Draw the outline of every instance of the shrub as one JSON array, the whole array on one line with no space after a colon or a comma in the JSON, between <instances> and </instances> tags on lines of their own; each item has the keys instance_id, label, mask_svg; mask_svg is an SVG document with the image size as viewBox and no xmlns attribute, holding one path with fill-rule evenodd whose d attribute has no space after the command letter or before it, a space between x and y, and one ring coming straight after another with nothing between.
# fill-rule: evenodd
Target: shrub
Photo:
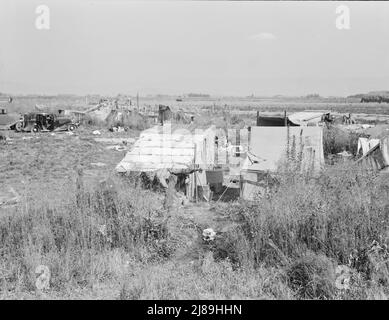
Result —
<instances>
[{"instance_id":1,"label":"shrub","mask_svg":"<svg viewBox=\"0 0 389 320\"><path fill-rule=\"evenodd\" d=\"M329 127L325 127L323 133L323 141L324 155L327 156L331 154L336 154L341 152L345 150L353 154L356 154L358 143L359 134L352 132L347 132L338 128L334 126Z\"/></svg>"},{"instance_id":2,"label":"shrub","mask_svg":"<svg viewBox=\"0 0 389 320\"><path fill-rule=\"evenodd\" d=\"M369 246L374 239L383 244L387 243L389 220L388 210L389 206L389 184L386 178L367 171L360 167L351 166L347 164L340 164L324 170L318 178L310 178L296 174L289 176L278 176L279 183L275 191L267 198L252 202L241 201L229 206L225 206L218 208L233 221L238 222L247 242L246 256L250 256L254 265L265 263L269 265L280 264L286 265L290 262L304 255L307 250L330 257L341 264L347 264L350 253L354 250L358 251ZM229 242L230 252L241 252L241 246L242 240Z\"/></svg>"},{"instance_id":3,"label":"shrub","mask_svg":"<svg viewBox=\"0 0 389 320\"><path fill-rule=\"evenodd\" d=\"M293 290L295 290L299 298L310 299L331 299L335 292L335 276L333 263L324 255L317 255L309 251L304 255L295 261L288 269L287 273L290 285Z\"/></svg>"}]
</instances>

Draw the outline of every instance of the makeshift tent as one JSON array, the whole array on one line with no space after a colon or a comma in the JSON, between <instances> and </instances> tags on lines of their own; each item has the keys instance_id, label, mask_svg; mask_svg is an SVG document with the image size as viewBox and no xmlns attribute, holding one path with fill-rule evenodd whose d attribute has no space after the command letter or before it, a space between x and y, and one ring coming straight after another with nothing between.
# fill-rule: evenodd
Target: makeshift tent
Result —
<instances>
[{"instance_id":1,"label":"makeshift tent","mask_svg":"<svg viewBox=\"0 0 389 320\"><path fill-rule=\"evenodd\" d=\"M160 170L166 172L166 170L174 174L187 174L189 177L189 191L187 195L190 198L194 198L196 186L206 184L205 170L213 168L215 151L214 149L215 133L215 127L213 126L206 129L199 129L189 125L174 125L168 123L163 126L158 125L146 130L141 133L139 138L135 143L131 151L127 153L124 159L116 167L116 172L147 172L156 174Z\"/></svg>"},{"instance_id":2,"label":"makeshift tent","mask_svg":"<svg viewBox=\"0 0 389 320\"><path fill-rule=\"evenodd\" d=\"M289 126L298 126L290 121L287 116L286 118L281 116L258 116L257 119L257 126L277 127L280 127L288 125Z\"/></svg>"},{"instance_id":3,"label":"makeshift tent","mask_svg":"<svg viewBox=\"0 0 389 320\"><path fill-rule=\"evenodd\" d=\"M301 170L305 171L309 170L316 174L319 171L324 163L323 140L323 134L322 127L250 127L249 149L241 170L241 196L246 199L251 199L266 186L269 180L269 173L273 173L277 171L279 165L288 159L293 148L295 149L295 156L301 163Z\"/></svg>"},{"instance_id":4,"label":"makeshift tent","mask_svg":"<svg viewBox=\"0 0 389 320\"><path fill-rule=\"evenodd\" d=\"M298 112L288 116L289 120L296 125L303 126L315 126L319 125L320 122L324 121L326 114L328 117L329 113L330 112L315 112L306 111L302 112Z\"/></svg>"},{"instance_id":5,"label":"makeshift tent","mask_svg":"<svg viewBox=\"0 0 389 320\"><path fill-rule=\"evenodd\" d=\"M257 126L268 126L272 127L289 126L316 126L322 122L330 119L330 112L319 112L306 111L302 112L298 112L288 116L287 117L283 116L261 116L257 115Z\"/></svg>"},{"instance_id":6,"label":"makeshift tent","mask_svg":"<svg viewBox=\"0 0 389 320\"><path fill-rule=\"evenodd\" d=\"M380 170L384 172L389 172L389 136L387 136L381 139L380 139L378 144L371 148L363 157L358 160L358 163L365 165L370 168L374 170Z\"/></svg>"},{"instance_id":7,"label":"makeshift tent","mask_svg":"<svg viewBox=\"0 0 389 320\"><path fill-rule=\"evenodd\" d=\"M361 137L358 139L357 156L362 150L362 155L365 155L369 150L373 148L378 144L380 143L380 139L370 139Z\"/></svg>"}]
</instances>

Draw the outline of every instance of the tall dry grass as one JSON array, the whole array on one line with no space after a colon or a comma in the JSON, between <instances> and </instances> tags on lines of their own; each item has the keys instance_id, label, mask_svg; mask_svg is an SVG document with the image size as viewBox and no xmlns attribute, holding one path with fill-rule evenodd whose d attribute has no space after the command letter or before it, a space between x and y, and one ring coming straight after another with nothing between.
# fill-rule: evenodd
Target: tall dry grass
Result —
<instances>
[{"instance_id":1,"label":"tall dry grass","mask_svg":"<svg viewBox=\"0 0 389 320\"><path fill-rule=\"evenodd\" d=\"M200 299L261 298L272 299L293 298L292 291L288 288L284 271L277 268L247 269L236 270L228 259L217 261L207 246L198 237L198 243L194 244L198 253L189 260L176 253L188 249L187 241L192 241L196 226L178 212L163 212L160 206L160 198L154 193L134 187L133 181L114 179L107 180L94 187L84 185L81 171L74 179L74 184L66 186L62 194L41 195L38 189L25 195L23 203L2 216L0 220L0 237L2 245L0 259L0 297L28 298L55 297L64 297L69 298L80 297L80 290L92 290L100 285L106 285L107 295L112 296L110 292L113 284L115 292L112 297L121 299ZM38 265L46 265L51 271L50 288L42 293L36 288L36 281L38 276L35 272Z\"/></svg>"},{"instance_id":2,"label":"tall dry grass","mask_svg":"<svg viewBox=\"0 0 389 320\"><path fill-rule=\"evenodd\" d=\"M74 178L74 183L65 186L61 194L42 195L38 189L27 195L19 206L3 214L0 220L0 239L2 244L0 258L0 289L2 295L7 292L36 292L36 266L43 264L51 270L50 290L57 292L74 288L91 288L100 283L115 283L116 298L131 299L204 299L255 298L278 299L300 298L307 299L366 299L387 298L389 278L387 260L372 260L371 256L364 254L374 239L383 246L388 243L389 203L389 182L386 177L349 163L343 163L328 168L316 177L300 173L292 167L279 172L273 192L259 201L250 202L242 201L225 204L219 202L213 209L229 221L230 227L220 232L214 242L204 243L198 226L180 211L166 212L161 207L162 202L159 194L135 187L132 180L112 178L93 186L84 185L81 171ZM337 264L349 264L351 253L360 258L354 262L351 288L340 291L335 285ZM187 251L193 252L189 259L179 253ZM192 241L197 234L197 243Z\"/></svg>"},{"instance_id":3,"label":"tall dry grass","mask_svg":"<svg viewBox=\"0 0 389 320\"><path fill-rule=\"evenodd\" d=\"M353 154L356 154L358 144L358 140L360 135L354 132L348 132L339 128L335 126L330 126L329 128L325 127L323 131L323 147L325 156L331 155L339 153L343 151L347 151Z\"/></svg>"},{"instance_id":4,"label":"tall dry grass","mask_svg":"<svg viewBox=\"0 0 389 320\"><path fill-rule=\"evenodd\" d=\"M215 252L225 249L225 255L230 257L238 265L248 265L254 267L264 264L271 266L278 265L290 271L291 278L296 284L296 271L308 282L301 280L300 285L308 284L312 285L313 278L308 281L306 277L313 276L318 281L325 281L307 293L299 287L296 292L304 292L303 297L333 298L334 281L332 273L323 272L332 265L349 264L351 255L358 257L354 266L364 280L370 281L378 271L379 275L374 285L387 284L389 279L387 258L375 263L369 260L366 253L374 240L385 248L389 241L389 182L386 175L373 172L349 162L329 167L314 179L294 172L279 172L277 189L267 198L252 202L241 201L231 205L215 208L228 214L231 219L240 225L231 231L216 248ZM306 273L303 268L312 271Z\"/></svg>"},{"instance_id":5,"label":"tall dry grass","mask_svg":"<svg viewBox=\"0 0 389 320\"><path fill-rule=\"evenodd\" d=\"M39 190L25 198L21 205L8 212L4 212L0 220L0 236L1 246L0 267L1 271L0 288L6 291L11 290L30 291L35 289L36 274L34 269L41 264L48 266L51 272L51 287L56 290L60 290L67 286L86 286L119 275L124 265L123 259L133 259L141 261L152 261L168 257L172 251L169 232L167 226L168 220L159 210L154 195L150 192L131 187L127 181L109 180L91 189L84 187L81 178L77 178L74 186L69 186L60 194L52 194L45 197L39 194Z\"/></svg>"}]
</instances>

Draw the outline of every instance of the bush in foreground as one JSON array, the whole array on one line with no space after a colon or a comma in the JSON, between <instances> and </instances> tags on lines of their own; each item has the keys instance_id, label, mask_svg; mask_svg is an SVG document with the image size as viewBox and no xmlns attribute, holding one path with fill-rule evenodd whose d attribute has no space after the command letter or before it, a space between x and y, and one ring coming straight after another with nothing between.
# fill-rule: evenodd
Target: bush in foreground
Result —
<instances>
[{"instance_id":1,"label":"bush in foreground","mask_svg":"<svg viewBox=\"0 0 389 320\"><path fill-rule=\"evenodd\" d=\"M288 176L278 175L278 187L270 197L252 202L241 201L231 205L219 205L216 209L228 215L230 220L234 221L239 225L232 230L215 252L229 248L225 255L238 260L239 264L257 266L265 264L269 266L278 265L289 271L292 286L300 297L317 297L328 298L332 296L330 283L333 276L324 273L327 258L341 265L349 263L351 253L363 253L374 240L383 245L388 245L389 211L389 183L386 176L375 173L354 165L340 164L327 169L318 177L314 178L292 174ZM370 265L359 270L363 279L371 284L371 270L378 274L378 267L370 260ZM386 269L380 272L380 283L386 283L387 279L381 279L387 274ZM302 285L300 289L296 289L298 284ZM231 236L235 233L241 236Z\"/></svg>"}]
</instances>

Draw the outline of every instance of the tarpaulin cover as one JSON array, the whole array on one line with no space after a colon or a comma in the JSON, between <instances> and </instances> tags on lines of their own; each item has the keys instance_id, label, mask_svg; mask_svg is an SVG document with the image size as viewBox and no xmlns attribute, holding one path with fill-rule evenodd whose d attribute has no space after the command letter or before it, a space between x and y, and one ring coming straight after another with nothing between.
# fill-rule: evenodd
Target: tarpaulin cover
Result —
<instances>
[{"instance_id":1,"label":"tarpaulin cover","mask_svg":"<svg viewBox=\"0 0 389 320\"><path fill-rule=\"evenodd\" d=\"M301 152L302 156L301 160L302 162L301 169L304 170L308 168L313 169L314 174L318 172L324 163L323 140L323 136L322 127L311 127L306 126L302 127L251 127L251 133L249 151L243 165L241 172L241 195L244 199L251 200L258 198L265 193L271 180L269 173L275 172L280 164L287 159L287 152L291 150L291 145L294 144L296 152Z\"/></svg>"},{"instance_id":2,"label":"tarpaulin cover","mask_svg":"<svg viewBox=\"0 0 389 320\"><path fill-rule=\"evenodd\" d=\"M288 144L291 145L294 139L297 151L302 148L303 154L302 162L312 161L314 171L318 171L324 163L323 140L323 134L322 127L251 127L251 133L249 150L249 154L253 156L247 157L243 166L243 170L258 171L275 171L279 163L286 158Z\"/></svg>"},{"instance_id":3,"label":"tarpaulin cover","mask_svg":"<svg viewBox=\"0 0 389 320\"><path fill-rule=\"evenodd\" d=\"M288 126L307 126L318 125L322 120L324 115L330 112L320 112L305 111L301 112L297 112L286 117L286 122ZM282 116L259 116L257 119L257 126L285 126L285 118Z\"/></svg>"},{"instance_id":4,"label":"tarpaulin cover","mask_svg":"<svg viewBox=\"0 0 389 320\"><path fill-rule=\"evenodd\" d=\"M298 112L288 116L289 120L296 125L304 126L307 125L316 125L323 120L322 119L322 118L325 113L321 112L315 112L306 111L302 112Z\"/></svg>"}]
</instances>

